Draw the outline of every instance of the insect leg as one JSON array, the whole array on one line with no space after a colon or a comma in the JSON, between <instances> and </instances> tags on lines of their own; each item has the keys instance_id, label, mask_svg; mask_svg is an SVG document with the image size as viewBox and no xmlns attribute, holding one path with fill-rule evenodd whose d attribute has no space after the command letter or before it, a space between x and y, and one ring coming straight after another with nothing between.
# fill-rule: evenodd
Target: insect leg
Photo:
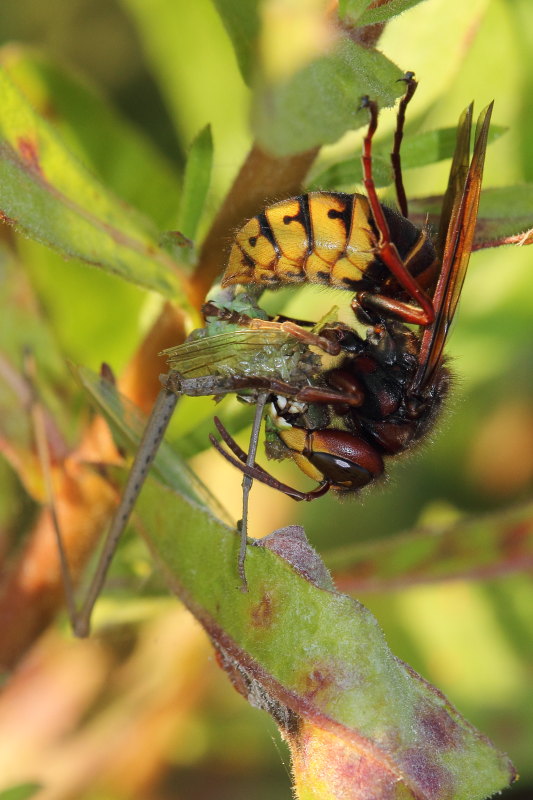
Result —
<instances>
[{"instance_id":1,"label":"insect leg","mask_svg":"<svg viewBox=\"0 0 533 800\"><path fill-rule=\"evenodd\" d=\"M276 321L257 319L251 319L248 327L253 330L271 329L280 330L292 336L298 340L310 346L314 346L319 348L329 355L338 355L342 349L339 343L322 336L311 332L290 321L276 322Z\"/></svg>"},{"instance_id":2,"label":"insect leg","mask_svg":"<svg viewBox=\"0 0 533 800\"><path fill-rule=\"evenodd\" d=\"M167 428L178 399L175 393L165 388L160 391L148 421L125 486L124 491L104 543L95 572L93 576L84 601L73 626L75 635L79 637L89 636L91 614L104 582L120 537L126 526L134 506Z\"/></svg>"},{"instance_id":3,"label":"insect leg","mask_svg":"<svg viewBox=\"0 0 533 800\"><path fill-rule=\"evenodd\" d=\"M406 321L422 325L429 325L434 320L434 311L432 301L422 289L406 267L400 256L395 244L391 240L390 230L381 205L378 198L372 172L372 140L377 128L378 110L377 104L366 96L362 100L362 106L368 108L370 116L369 127L363 141L363 153L362 157L364 182L375 223L379 233L379 239L376 254L385 264L401 286L410 296L417 305L412 305L398 301L392 301L388 307L395 314ZM362 292L358 294L358 300L363 307L371 307L380 306L381 297ZM378 301L377 305L373 300L374 296Z\"/></svg>"},{"instance_id":4,"label":"insect leg","mask_svg":"<svg viewBox=\"0 0 533 800\"><path fill-rule=\"evenodd\" d=\"M280 321L258 319L218 306L209 300L202 308L203 317L217 317L222 320L255 330L269 329L274 330L280 330L311 346L316 346L331 355L339 355L341 348L337 343L305 329L294 321L287 319Z\"/></svg>"},{"instance_id":5,"label":"insect leg","mask_svg":"<svg viewBox=\"0 0 533 800\"><path fill-rule=\"evenodd\" d=\"M236 454L236 459L226 451L213 435L209 436L212 446L228 461L239 470L262 483L271 487L299 501L303 500L310 501L325 494L329 490L331 483L326 480L321 483L313 490L303 492L279 481L258 465L249 466L245 463L248 458L216 417L215 424L224 441L232 452Z\"/></svg>"},{"instance_id":6,"label":"insect leg","mask_svg":"<svg viewBox=\"0 0 533 800\"><path fill-rule=\"evenodd\" d=\"M401 214L408 219L408 206L407 199L403 183L400 151L404 128L406 108L413 96L418 85L413 72L406 72L403 78L398 80L406 82L406 92L399 104L393 148L391 155L391 162L394 176L395 188L399 207Z\"/></svg>"},{"instance_id":7,"label":"insect leg","mask_svg":"<svg viewBox=\"0 0 533 800\"><path fill-rule=\"evenodd\" d=\"M266 390L270 394L278 394L304 402L315 402L337 404L360 405L353 397L348 397L343 393L337 390L311 386L299 387L273 377L247 376L208 376L186 379L177 370L172 370L166 378L166 386L175 392L189 396L217 396L241 392L245 390Z\"/></svg>"},{"instance_id":8,"label":"insect leg","mask_svg":"<svg viewBox=\"0 0 533 800\"><path fill-rule=\"evenodd\" d=\"M218 417L214 417L214 423L223 440L228 447L230 449L243 465L246 465L248 457L246 453L231 436ZM252 466L256 472L260 472L267 476L270 474L255 462ZM217 447L220 453L220 446Z\"/></svg>"},{"instance_id":9,"label":"insect leg","mask_svg":"<svg viewBox=\"0 0 533 800\"><path fill-rule=\"evenodd\" d=\"M202 307L201 311L205 321L210 317L214 317L224 321L244 327L248 327L253 317L218 305L212 301L207 301ZM276 323L275 324L289 322L295 325L299 328L311 328L315 326L315 322L308 320L299 319L281 314L276 314L275 317L269 317L268 319Z\"/></svg>"},{"instance_id":10,"label":"insect leg","mask_svg":"<svg viewBox=\"0 0 533 800\"><path fill-rule=\"evenodd\" d=\"M296 401L308 403L316 403L332 405L347 405L351 407L358 407L362 405L364 398L362 393L353 388L349 391L342 389L338 390L312 386L306 386L291 397Z\"/></svg>"},{"instance_id":11,"label":"insect leg","mask_svg":"<svg viewBox=\"0 0 533 800\"><path fill-rule=\"evenodd\" d=\"M243 507L242 518L238 524L240 536L240 547L238 559L238 570L241 581L241 590L246 592L248 589L245 571L245 564L247 541L248 505L249 495L253 482L253 477L245 472L243 476L242 486L243 492ZM250 441L248 454L246 457L246 466L254 467L259 440L259 434L265 405L268 398L268 393L261 393L257 399L256 408Z\"/></svg>"}]
</instances>

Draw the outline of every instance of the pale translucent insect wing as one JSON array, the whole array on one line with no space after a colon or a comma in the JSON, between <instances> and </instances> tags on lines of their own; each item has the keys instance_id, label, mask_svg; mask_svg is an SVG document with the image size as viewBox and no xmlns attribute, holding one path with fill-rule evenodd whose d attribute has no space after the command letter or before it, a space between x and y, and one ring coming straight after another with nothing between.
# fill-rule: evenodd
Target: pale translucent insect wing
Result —
<instances>
[{"instance_id":1,"label":"pale translucent insect wing","mask_svg":"<svg viewBox=\"0 0 533 800\"><path fill-rule=\"evenodd\" d=\"M268 348L280 348L294 338L280 330L254 330L244 329L203 337L163 351L162 355L167 357L170 368L189 378L200 377L215 374L221 370L227 373L232 370L238 373L246 371L246 366L254 356L260 357L261 353L266 354Z\"/></svg>"}]
</instances>

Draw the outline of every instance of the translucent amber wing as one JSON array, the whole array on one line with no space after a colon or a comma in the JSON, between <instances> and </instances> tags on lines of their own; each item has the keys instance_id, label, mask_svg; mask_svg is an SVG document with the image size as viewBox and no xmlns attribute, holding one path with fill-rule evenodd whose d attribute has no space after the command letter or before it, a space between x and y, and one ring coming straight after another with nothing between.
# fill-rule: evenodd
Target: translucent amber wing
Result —
<instances>
[{"instance_id":1,"label":"translucent amber wing","mask_svg":"<svg viewBox=\"0 0 533 800\"><path fill-rule=\"evenodd\" d=\"M443 351L450 326L454 316L468 266L476 225L488 134L493 104L489 104L482 112L477 123L474 151L470 166L465 170L465 160L468 156L472 110L468 109L460 120L456 150L442 212L439 248L442 252L442 264L433 299L436 317L434 323L423 333L419 358L419 367L413 385L415 389L430 382L437 366L442 361Z\"/></svg>"}]
</instances>

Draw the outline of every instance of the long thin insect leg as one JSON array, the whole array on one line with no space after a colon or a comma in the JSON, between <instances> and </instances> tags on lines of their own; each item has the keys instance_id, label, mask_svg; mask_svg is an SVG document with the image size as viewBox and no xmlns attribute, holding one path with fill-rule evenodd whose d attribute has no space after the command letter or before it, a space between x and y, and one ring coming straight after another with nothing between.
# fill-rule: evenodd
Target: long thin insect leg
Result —
<instances>
[{"instance_id":1,"label":"long thin insect leg","mask_svg":"<svg viewBox=\"0 0 533 800\"><path fill-rule=\"evenodd\" d=\"M222 424L218 417L214 417L213 421L223 440L228 447L245 466L247 464L248 454L243 450L239 446ZM256 463L253 466L255 471L269 477L269 473Z\"/></svg>"},{"instance_id":2,"label":"long thin insect leg","mask_svg":"<svg viewBox=\"0 0 533 800\"><path fill-rule=\"evenodd\" d=\"M126 526L134 506L167 428L178 399L176 394L166 389L162 389L157 398L145 430L126 483L122 497L105 540L102 551L83 604L73 627L76 636L85 637L89 635L91 613L103 585L120 537Z\"/></svg>"},{"instance_id":3,"label":"long thin insect leg","mask_svg":"<svg viewBox=\"0 0 533 800\"><path fill-rule=\"evenodd\" d=\"M246 592L248 589L245 571L245 562L247 542L248 509L249 501L249 495L253 482L253 478L249 475L245 473L243 477L242 485L243 493L243 507L242 518L238 526L240 533L240 547L238 559L238 570L241 581L241 590ZM246 461L246 465L250 467L254 467L258 446L260 429L265 405L268 397L268 393L262 393L257 397L256 409L252 429L248 453Z\"/></svg>"},{"instance_id":4,"label":"long thin insect leg","mask_svg":"<svg viewBox=\"0 0 533 800\"><path fill-rule=\"evenodd\" d=\"M325 494L331 488L331 483L326 480L313 490L307 492L303 492L279 481L260 467L258 466L250 466L246 464L246 459L241 459L239 454L240 449L232 439L229 433L223 428L220 423L217 426L222 435L224 441L233 453L237 454L238 458L235 458L223 448L220 442L211 434L209 438L212 445L226 460L242 472L270 487L287 495L298 501L310 501Z\"/></svg>"},{"instance_id":5,"label":"long thin insect leg","mask_svg":"<svg viewBox=\"0 0 533 800\"><path fill-rule=\"evenodd\" d=\"M406 92L399 104L393 148L391 155L391 162L393 170L396 194L401 214L408 219L408 204L403 181L401 162L401 146L404 129L406 108L413 96L418 85L413 72L406 72L403 78L398 80L406 83Z\"/></svg>"},{"instance_id":6,"label":"long thin insect leg","mask_svg":"<svg viewBox=\"0 0 533 800\"><path fill-rule=\"evenodd\" d=\"M388 299L387 306L389 312L395 308L395 312L402 320L422 325L429 325L434 319L434 308L431 300L405 266L394 243L391 238L390 229L378 197L373 176L372 161L372 141L377 128L378 116L377 103L364 96L360 106L368 109L370 119L366 135L363 140L363 152L362 156L364 183L373 216L379 235L377 254L385 264L402 287L417 305L413 306L402 301ZM358 292L357 299L364 308L368 305L379 308L383 303L379 295L374 296L367 292ZM373 302L373 297L378 300Z\"/></svg>"},{"instance_id":7,"label":"long thin insect leg","mask_svg":"<svg viewBox=\"0 0 533 800\"><path fill-rule=\"evenodd\" d=\"M266 320L251 317L223 307L218 307L213 301L208 301L202 308L202 312L205 318L210 317L217 317L222 320L255 330L280 330L309 345L318 347L330 355L338 355L340 351L338 343L310 331L289 319L278 321L270 319Z\"/></svg>"}]
</instances>

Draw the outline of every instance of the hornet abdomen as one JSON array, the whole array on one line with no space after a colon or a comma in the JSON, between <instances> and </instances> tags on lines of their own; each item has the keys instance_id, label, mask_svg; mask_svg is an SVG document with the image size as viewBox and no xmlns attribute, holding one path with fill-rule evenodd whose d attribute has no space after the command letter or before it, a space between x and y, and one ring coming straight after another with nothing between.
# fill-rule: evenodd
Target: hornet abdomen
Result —
<instances>
[{"instance_id":1,"label":"hornet abdomen","mask_svg":"<svg viewBox=\"0 0 533 800\"><path fill-rule=\"evenodd\" d=\"M246 223L237 233L221 285L256 283L274 288L285 284L316 283L356 291L380 285L390 274L376 255L378 236L367 198L363 195L328 192L313 192L273 204ZM425 270L435 259L434 249L426 234L392 209L383 206L392 237L402 258L408 259L410 272L415 275Z\"/></svg>"}]
</instances>

